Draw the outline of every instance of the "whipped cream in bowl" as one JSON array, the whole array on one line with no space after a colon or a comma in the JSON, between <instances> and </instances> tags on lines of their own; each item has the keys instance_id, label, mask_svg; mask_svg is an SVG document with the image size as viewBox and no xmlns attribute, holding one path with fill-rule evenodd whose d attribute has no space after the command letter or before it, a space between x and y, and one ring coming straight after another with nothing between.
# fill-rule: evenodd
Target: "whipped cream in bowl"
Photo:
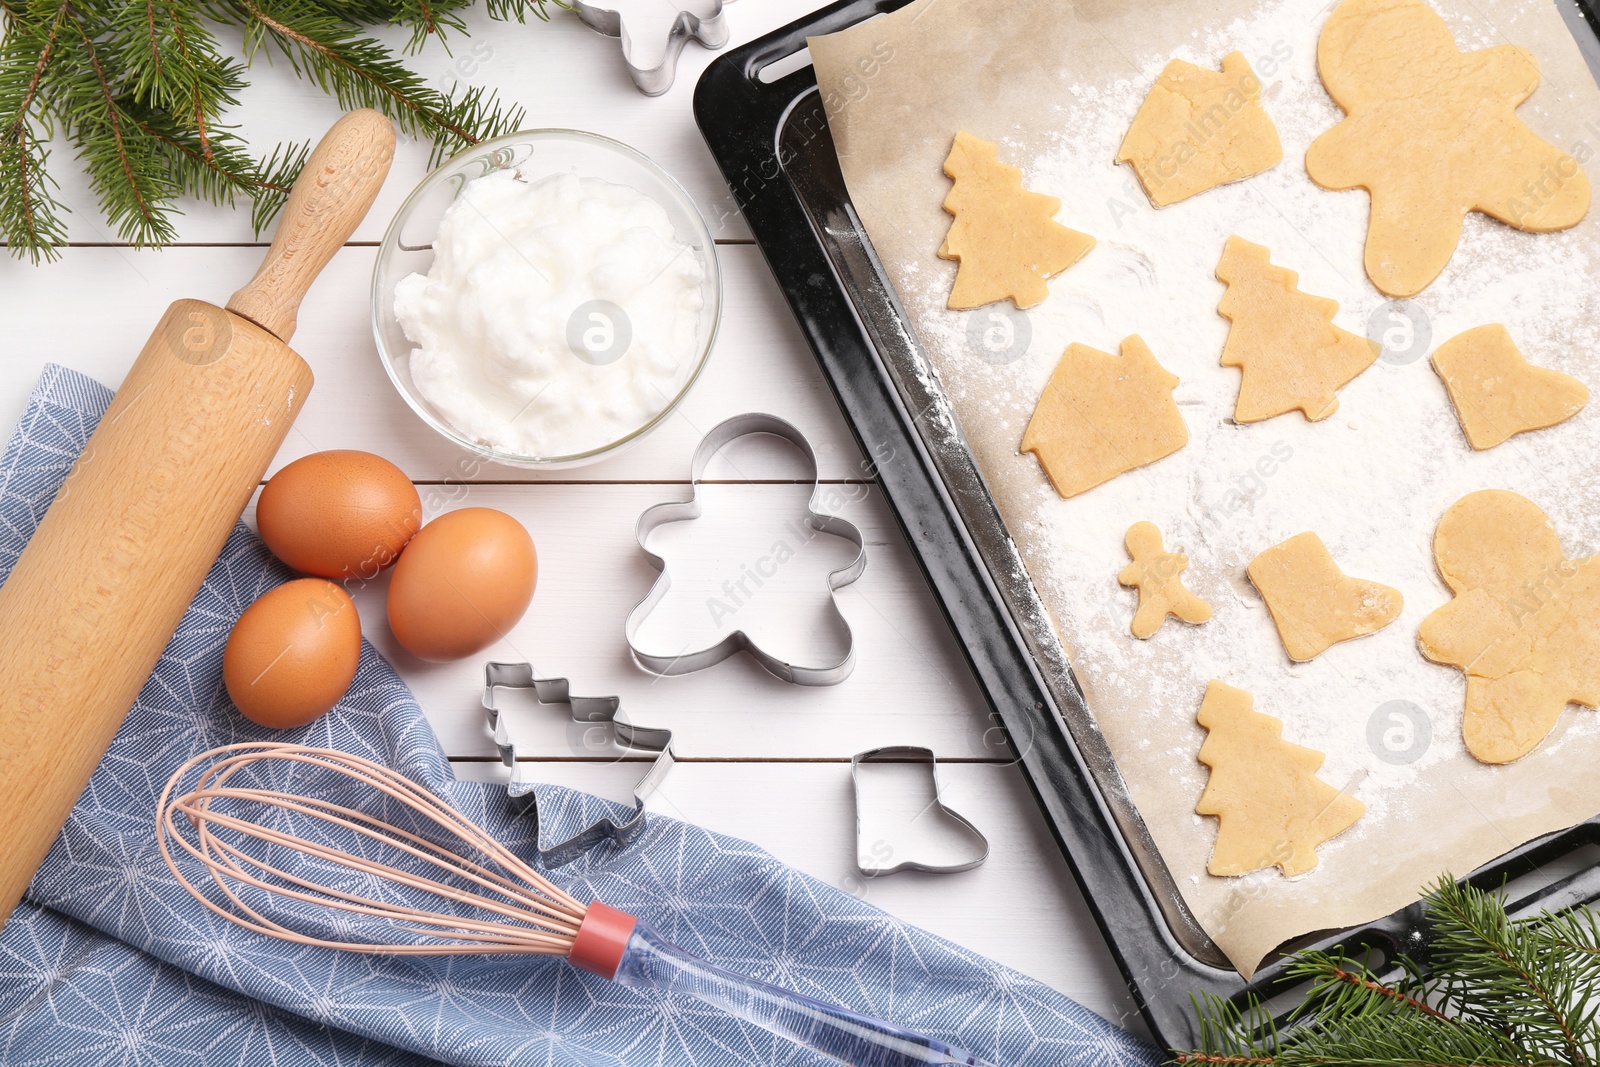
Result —
<instances>
[{"instance_id":1,"label":"whipped cream in bowl","mask_svg":"<svg viewBox=\"0 0 1600 1067\"><path fill-rule=\"evenodd\" d=\"M660 424L692 387L711 350L720 317L720 279L711 235L689 196L661 168L622 143L580 131L542 130L511 134L463 152L430 175L402 205L380 248L373 284L373 325L381 360L400 393L421 418L445 437L488 460L526 467L571 467L608 457Z\"/></svg>"}]
</instances>

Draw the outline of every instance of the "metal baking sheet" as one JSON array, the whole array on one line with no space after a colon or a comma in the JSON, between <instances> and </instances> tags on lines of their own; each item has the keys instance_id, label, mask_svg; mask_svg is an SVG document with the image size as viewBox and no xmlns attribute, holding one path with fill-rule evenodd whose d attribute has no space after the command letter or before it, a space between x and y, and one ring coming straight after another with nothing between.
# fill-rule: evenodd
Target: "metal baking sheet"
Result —
<instances>
[{"instance_id":1,"label":"metal baking sheet","mask_svg":"<svg viewBox=\"0 0 1600 1067\"><path fill-rule=\"evenodd\" d=\"M1198 1041L1191 996L1200 992L1267 999L1288 990L1281 965L1266 965L1246 984L1191 916L1125 787L1024 567L847 194L810 66L765 81L761 72L804 48L806 37L830 33L901 6L908 0L843 0L720 58L704 73L695 93L696 120L866 455L873 458L880 483L1023 770L1154 1038L1167 1048L1191 1049ZM1479 886L1511 885L1511 910L1518 914L1600 898L1600 874L1591 857L1600 846L1600 818L1522 846L1469 876ZM1419 903L1376 922L1288 945L1427 958L1428 933ZM1561 7L1592 70L1600 71L1596 0Z\"/></svg>"}]
</instances>

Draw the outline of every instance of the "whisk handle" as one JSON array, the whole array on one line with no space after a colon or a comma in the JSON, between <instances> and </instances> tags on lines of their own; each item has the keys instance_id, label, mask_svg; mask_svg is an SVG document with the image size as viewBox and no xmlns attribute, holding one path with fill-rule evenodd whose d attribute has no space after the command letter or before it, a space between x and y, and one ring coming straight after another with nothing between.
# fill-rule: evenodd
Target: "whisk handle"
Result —
<instances>
[{"instance_id":1,"label":"whisk handle","mask_svg":"<svg viewBox=\"0 0 1600 1067\"><path fill-rule=\"evenodd\" d=\"M688 953L645 924L634 922L610 978L629 988L691 994L746 1021L854 1067L927 1067L931 1065L986 1066L974 1057L940 1041L881 1020L716 967ZM608 909L596 918L618 934L631 916ZM613 938L591 940L584 948L591 952L604 943L617 944ZM574 963L585 965L575 951Z\"/></svg>"}]
</instances>

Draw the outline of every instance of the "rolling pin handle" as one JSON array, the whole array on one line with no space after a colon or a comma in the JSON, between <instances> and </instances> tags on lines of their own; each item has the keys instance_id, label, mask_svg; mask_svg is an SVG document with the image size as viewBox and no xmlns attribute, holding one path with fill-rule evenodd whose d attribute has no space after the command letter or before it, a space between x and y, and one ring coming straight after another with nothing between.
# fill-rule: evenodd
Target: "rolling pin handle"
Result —
<instances>
[{"instance_id":1,"label":"rolling pin handle","mask_svg":"<svg viewBox=\"0 0 1600 1067\"><path fill-rule=\"evenodd\" d=\"M377 196L386 176L396 147L392 122L373 109L360 109L344 115L317 144L290 193L269 251L252 280L231 297L226 307L288 343L296 328L299 304L313 281L353 232Z\"/></svg>"}]
</instances>

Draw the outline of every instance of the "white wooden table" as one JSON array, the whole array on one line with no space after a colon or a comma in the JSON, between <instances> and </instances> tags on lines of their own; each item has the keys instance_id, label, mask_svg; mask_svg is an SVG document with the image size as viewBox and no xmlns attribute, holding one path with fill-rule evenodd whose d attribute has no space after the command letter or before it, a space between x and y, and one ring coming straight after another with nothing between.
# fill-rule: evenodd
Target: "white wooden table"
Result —
<instances>
[{"instance_id":1,"label":"white wooden table","mask_svg":"<svg viewBox=\"0 0 1600 1067\"><path fill-rule=\"evenodd\" d=\"M491 86L528 108L528 125L585 129L626 141L668 168L696 198L717 239L725 291L721 336L703 378L679 411L644 444L604 464L548 475L507 468L475 469L404 407L379 365L368 326L368 288L377 240L401 199L426 173L427 146L403 142L378 204L305 301L294 346L314 368L317 384L275 466L317 450L356 447L399 463L419 486L427 514L471 504L503 508L526 524L539 548L542 575L533 607L508 640L479 657L451 665L422 665L396 648L384 621L380 588L359 596L365 632L409 681L460 774L477 778L502 775L479 710L482 659L531 659L542 673L570 676L578 694L620 694L634 722L673 728L678 764L650 807L758 843L781 859L913 922L1041 979L1109 1018L1143 1030L1102 940L1017 768L980 757L988 712L884 502L863 475L863 460L693 124L692 87L713 55L691 44L670 93L652 100L637 93L622 68L618 47L559 11L551 24L472 23L478 61L453 67L472 47L458 42L455 60L435 44L409 62L429 76ZM822 477L843 487L841 513L863 529L870 561L865 576L838 598L857 639L858 669L835 689L800 689L774 680L743 655L695 676L657 680L633 665L622 638L623 619L655 578L633 538L633 521L648 504L685 495L689 457L701 434L732 413L769 411L795 422L816 445ZM61 361L115 387L166 304L182 296L221 301L252 272L261 252L243 213L189 204L178 244L160 252L130 250L106 232L65 145L51 159L71 218L72 247L52 266L0 260L5 359L0 377L0 422L12 424L45 361ZM985 866L956 875L900 874L863 883L856 875L850 754L888 744L927 744L939 753L947 801L987 833L993 849ZM338 116L335 104L282 68L259 63L234 119L256 145L316 137ZM511 716L520 743L548 780L624 797L638 765L588 762L575 755L562 730L529 710ZM732 489L753 516L793 499L794 456L759 448L739 453L738 473L767 483ZM735 46L804 14L814 0L744 0L727 11Z\"/></svg>"}]
</instances>

